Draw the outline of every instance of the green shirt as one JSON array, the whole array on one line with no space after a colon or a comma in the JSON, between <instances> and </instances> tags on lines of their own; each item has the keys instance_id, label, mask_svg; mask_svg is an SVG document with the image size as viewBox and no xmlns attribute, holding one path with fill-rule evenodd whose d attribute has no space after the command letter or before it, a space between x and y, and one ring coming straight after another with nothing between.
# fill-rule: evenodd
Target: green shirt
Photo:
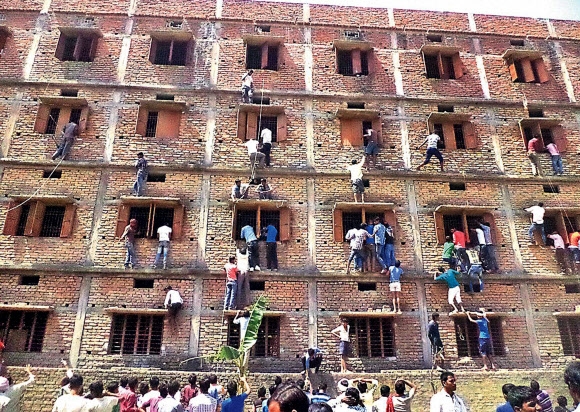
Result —
<instances>
[{"instance_id":1,"label":"green shirt","mask_svg":"<svg viewBox=\"0 0 580 412\"><path fill-rule=\"evenodd\" d=\"M445 258L451 258L453 254L454 248L454 246L453 242L445 242L443 248L443 253L442 257Z\"/></svg>"}]
</instances>

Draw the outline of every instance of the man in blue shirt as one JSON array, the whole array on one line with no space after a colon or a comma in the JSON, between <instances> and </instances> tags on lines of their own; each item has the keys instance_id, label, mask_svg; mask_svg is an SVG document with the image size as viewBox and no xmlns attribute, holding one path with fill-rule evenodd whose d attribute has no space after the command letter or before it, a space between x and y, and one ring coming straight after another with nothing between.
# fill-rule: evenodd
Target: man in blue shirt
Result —
<instances>
[{"instance_id":1,"label":"man in blue shirt","mask_svg":"<svg viewBox=\"0 0 580 412\"><path fill-rule=\"evenodd\" d=\"M249 265L249 270L252 271L256 270L259 271L261 270L259 264L259 255L258 242L253 227L249 225L245 225L241 230L241 238L245 240L247 245Z\"/></svg>"},{"instance_id":2,"label":"man in blue shirt","mask_svg":"<svg viewBox=\"0 0 580 412\"><path fill-rule=\"evenodd\" d=\"M389 267L390 277L390 282L389 286L390 290L393 294L393 312L400 314L402 313L400 306L400 298L399 298L401 290L400 276L403 274L403 270L400 267L401 261L397 260L394 266Z\"/></svg>"},{"instance_id":3,"label":"man in blue shirt","mask_svg":"<svg viewBox=\"0 0 580 412\"><path fill-rule=\"evenodd\" d=\"M514 410L510 403L507 400L509 391L513 389L516 385L509 383L502 385L502 391L504 398L506 401L504 404L500 405L496 408L496 412L514 412Z\"/></svg>"},{"instance_id":4,"label":"man in blue shirt","mask_svg":"<svg viewBox=\"0 0 580 412\"><path fill-rule=\"evenodd\" d=\"M276 239L278 234L278 230L271 224L267 224L269 225L265 228L266 236L267 269L270 269L276 271L278 270L277 247Z\"/></svg>"},{"instance_id":5,"label":"man in blue shirt","mask_svg":"<svg viewBox=\"0 0 580 412\"><path fill-rule=\"evenodd\" d=\"M381 274L386 274L387 270L387 266L383 258L384 252L386 229L380 218L376 217L374 220L373 235L374 235L375 251L376 258L382 268Z\"/></svg>"},{"instance_id":6,"label":"man in blue shirt","mask_svg":"<svg viewBox=\"0 0 580 412\"><path fill-rule=\"evenodd\" d=\"M229 395L229 398L223 401L221 407L222 412L244 412L244 402L247 398L251 392L251 390L247 382L245 377L241 377L240 380L244 387L243 389L244 391L241 395L237 395L237 391L238 387L236 381L230 381L227 386L227 391Z\"/></svg>"},{"instance_id":7,"label":"man in blue shirt","mask_svg":"<svg viewBox=\"0 0 580 412\"><path fill-rule=\"evenodd\" d=\"M448 287L448 303L455 309L449 314L452 315L458 312L457 306L453 303L455 299L460 306L463 313L465 311L462 305L462 302L460 294L460 288L459 283L456 278L460 273L452 269L445 270L442 266L438 268L438 273L435 273L434 280L439 281L443 281L447 283Z\"/></svg>"},{"instance_id":8,"label":"man in blue shirt","mask_svg":"<svg viewBox=\"0 0 580 412\"><path fill-rule=\"evenodd\" d=\"M467 312L468 319L472 322L477 324L479 331L479 350L483 360L484 365L482 370L488 370L486 359L489 363L492 370L496 370L492 357L492 349L491 336L489 330L489 322L486 315L485 309L481 308L482 312L472 312L474 313ZM477 319L473 319L470 315L473 314L477 316Z\"/></svg>"}]
</instances>

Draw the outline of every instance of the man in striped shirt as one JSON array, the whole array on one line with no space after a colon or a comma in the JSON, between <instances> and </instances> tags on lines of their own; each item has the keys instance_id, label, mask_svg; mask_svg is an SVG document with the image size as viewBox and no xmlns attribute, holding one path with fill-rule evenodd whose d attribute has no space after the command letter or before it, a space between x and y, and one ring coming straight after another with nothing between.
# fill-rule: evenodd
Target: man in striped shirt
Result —
<instances>
[{"instance_id":1,"label":"man in striped shirt","mask_svg":"<svg viewBox=\"0 0 580 412\"><path fill-rule=\"evenodd\" d=\"M210 383L208 379L205 379L199 382L199 388L201 393L197 396L191 399L189 403L188 412L216 412L217 404L217 400L214 398L208 395L208 392L210 387Z\"/></svg>"}]
</instances>

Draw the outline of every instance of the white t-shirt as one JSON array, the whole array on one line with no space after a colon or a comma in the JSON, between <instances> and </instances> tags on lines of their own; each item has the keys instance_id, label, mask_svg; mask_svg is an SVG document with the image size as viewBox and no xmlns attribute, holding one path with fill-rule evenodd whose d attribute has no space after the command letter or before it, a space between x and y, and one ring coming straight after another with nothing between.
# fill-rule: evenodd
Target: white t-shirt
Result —
<instances>
[{"instance_id":1,"label":"white t-shirt","mask_svg":"<svg viewBox=\"0 0 580 412\"><path fill-rule=\"evenodd\" d=\"M137 401L137 406L140 407L145 403L150 400L153 399L160 397L160 392L157 390L150 390ZM146 409L149 410L149 408Z\"/></svg>"},{"instance_id":2,"label":"white t-shirt","mask_svg":"<svg viewBox=\"0 0 580 412\"><path fill-rule=\"evenodd\" d=\"M172 229L169 227L165 225L159 227L157 231L159 239L159 241L170 241L170 239L169 235L172 233Z\"/></svg>"},{"instance_id":3,"label":"white t-shirt","mask_svg":"<svg viewBox=\"0 0 580 412\"><path fill-rule=\"evenodd\" d=\"M87 404L89 400L81 396L69 394L65 394L57 399L53 407L52 412L83 412L83 409Z\"/></svg>"},{"instance_id":4,"label":"white t-shirt","mask_svg":"<svg viewBox=\"0 0 580 412\"><path fill-rule=\"evenodd\" d=\"M240 253L239 248L237 251L236 249L237 266L240 273L247 273L249 269L249 255L247 250L245 254Z\"/></svg>"},{"instance_id":5,"label":"white t-shirt","mask_svg":"<svg viewBox=\"0 0 580 412\"><path fill-rule=\"evenodd\" d=\"M240 338L243 338L247 329L250 319L249 317L245 317L241 316L239 317L234 319L233 322L235 324L239 324L240 326Z\"/></svg>"},{"instance_id":6,"label":"white t-shirt","mask_svg":"<svg viewBox=\"0 0 580 412\"><path fill-rule=\"evenodd\" d=\"M89 401L85 407L83 411L90 412L111 412L114 406L118 404L118 398L111 396L105 396L101 398L96 398Z\"/></svg>"},{"instance_id":7,"label":"white t-shirt","mask_svg":"<svg viewBox=\"0 0 580 412\"><path fill-rule=\"evenodd\" d=\"M551 235L546 236L554 241L554 247L557 249L565 249L565 244L562 238L559 234L549 234Z\"/></svg>"},{"instance_id":8,"label":"white t-shirt","mask_svg":"<svg viewBox=\"0 0 580 412\"><path fill-rule=\"evenodd\" d=\"M437 134L433 133L427 137L427 148L437 148L437 145L440 139L440 138Z\"/></svg>"},{"instance_id":9,"label":"white t-shirt","mask_svg":"<svg viewBox=\"0 0 580 412\"><path fill-rule=\"evenodd\" d=\"M486 243L484 233L482 229L481 228L477 228L475 229L477 236L479 245L485 245Z\"/></svg>"},{"instance_id":10,"label":"white t-shirt","mask_svg":"<svg viewBox=\"0 0 580 412\"><path fill-rule=\"evenodd\" d=\"M165 306L175 303L183 303L183 300L180 295L178 291L174 290L169 290L166 296L165 302Z\"/></svg>"},{"instance_id":11,"label":"white t-shirt","mask_svg":"<svg viewBox=\"0 0 580 412\"><path fill-rule=\"evenodd\" d=\"M253 139L249 140L243 144L247 147L248 153L249 154L257 153L258 149L259 142L257 140Z\"/></svg>"},{"instance_id":12,"label":"white t-shirt","mask_svg":"<svg viewBox=\"0 0 580 412\"><path fill-rule=\"evenodd\" d=\"M268 128L264 128L261 132L262 143L264 144L269 143L271 144L272 140L272 132Z\"/></svg>"},{"instance_id":13,"label":"white t-shirt","mask_svg":"<svg viewBox=\"0 0 580 412\"><path fill-rule=\"evenodd\" d=\"M253 82L253 80L252 76L248 74L244 74L242 80L242 86L249 87L251 87Z\"/></svg>"},{"instance_id":14,"label":"white t-shirt","mask_svg":"<svg viewBox=\"0 0 580 412\"><path fill-rule=\"evenodd\" d=\"M393 396L392 399L395 412L411 412L411 403L413 399L416 390L412 387L407 396Z\"/></svg>"},{"instance_id":15,"label":"white t-shirt","mask_svg":"<svg viewBox=\"0 0 580 412\"><path fill-rule=\"evenodd\" d=\"M340 326L332 330L331 332L334 333L338 332L340 336L340 340L343 341L349 342L349 334L350 326L348 325L346 329L345 329L343 325L340 325Z\"/></svg>"},{"instance_id":16,"label":"white t-shirt","mask_svg":"<svg viewBox=\"0 0 580 412\"><path fill-rule=\"evenodd\" d=\"M362 166L363 168L363 163L356 163L358 164L353 164L347 168L350 172L351 176L351 181L358 180L356 179L361 179L361 181L363 177Z\"/></svg>"},{"instance_id":17,"label":"white t-shirt","mask_svg":"<svg viewBox=\"0 0 580 412\"><path fill-rule=\"evenodd\" d=\"M532 219L533 223L542 224L544 223L543 217L544 219L545 210L544 208L537 205L526 209L524 209L528 212L532 213Z\"/></svg>"}]
</instances>

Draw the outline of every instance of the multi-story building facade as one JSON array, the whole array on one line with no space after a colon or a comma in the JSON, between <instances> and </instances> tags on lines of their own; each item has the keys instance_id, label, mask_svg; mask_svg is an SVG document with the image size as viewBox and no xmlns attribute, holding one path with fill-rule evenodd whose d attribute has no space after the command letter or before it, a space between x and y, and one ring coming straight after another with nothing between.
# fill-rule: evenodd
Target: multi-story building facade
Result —
<instances>
[{"instance_id":1,"label":"multi-story building facade","mask_svg":"<svg viewBox=\"0 0 580 412\"><path fill-rule=\"evenodd\" d=\"M222 311L225 279L222 269L247 223L258 229L271 222L279 229L278 251L280 271L251 272L251 296L266 295L270 304L251 366L256 372L300 371L298 358L309 345L325 349L327 370L338 369L337 341L330 333L342 315L351 321L356 352L352 367L360 372L431 367L431 355L426 329L431 312L441 312L441 331L451 366L471 368L479 363L475 331L463 315L449 316L446 286L433 281L445 237L454 225L467 229L479 217L491 223L501 273L486 276L482 292L463 295L467 309L489 309L497 364L503 368L559 367L580 354L577 271L562 273L550 248L528 245L529 214L522 210L541 200L546 206L546 229L567 236L580 222L577 149L580 139L580 22L451 13L227 0L170 2L135 0L68 2L61 0L15 0L0 10L0 107L1 119L0 244L0 337L7 342L6 360L15 365L55 366L66 355L77 367L104 368L114 365L178 368L208 368L195 361L179 366L184 359L211 354L221 343L236 343L237 329L223 324L234 314ZM388 278L375 272L345 275L348 246L343 236L352 225L372 216L383 216L395 229L395 251L405 271L402 286L402 315L381 310L390 304ZM354 203L347 167L363 154L363 128L378 130L380 150L377 165L365 172L366 203ZM552 177L549 154L541 154L545 177L532 177L525 145L534 132L559 145L566 173ZM266 126L273 131L272 167L252 171L243 143ZM61 127L70 120L86 119L69 157L56 168L51 158ZM229 201L234 179L264 178L275 188L274 200L258 200L252 184L248 200ZM443 132L445 173L435 163L415 172L425 155L418 147L433 129ZM138 268L123 269L125 248L119 237L129 218L139 218L142 236L137 241ZM173 228L169 270L150 269L157 248L156 229L167 220ZM132 195L136 152L144 152L151 166L144 197ZM165 285L171 284L186 300L176 323L170 322L163 307ZM255 93L251 104L240 104L241 75L254 68ZM260 244L263 270L265 245Z\"/></svg>"}]
</instances>

